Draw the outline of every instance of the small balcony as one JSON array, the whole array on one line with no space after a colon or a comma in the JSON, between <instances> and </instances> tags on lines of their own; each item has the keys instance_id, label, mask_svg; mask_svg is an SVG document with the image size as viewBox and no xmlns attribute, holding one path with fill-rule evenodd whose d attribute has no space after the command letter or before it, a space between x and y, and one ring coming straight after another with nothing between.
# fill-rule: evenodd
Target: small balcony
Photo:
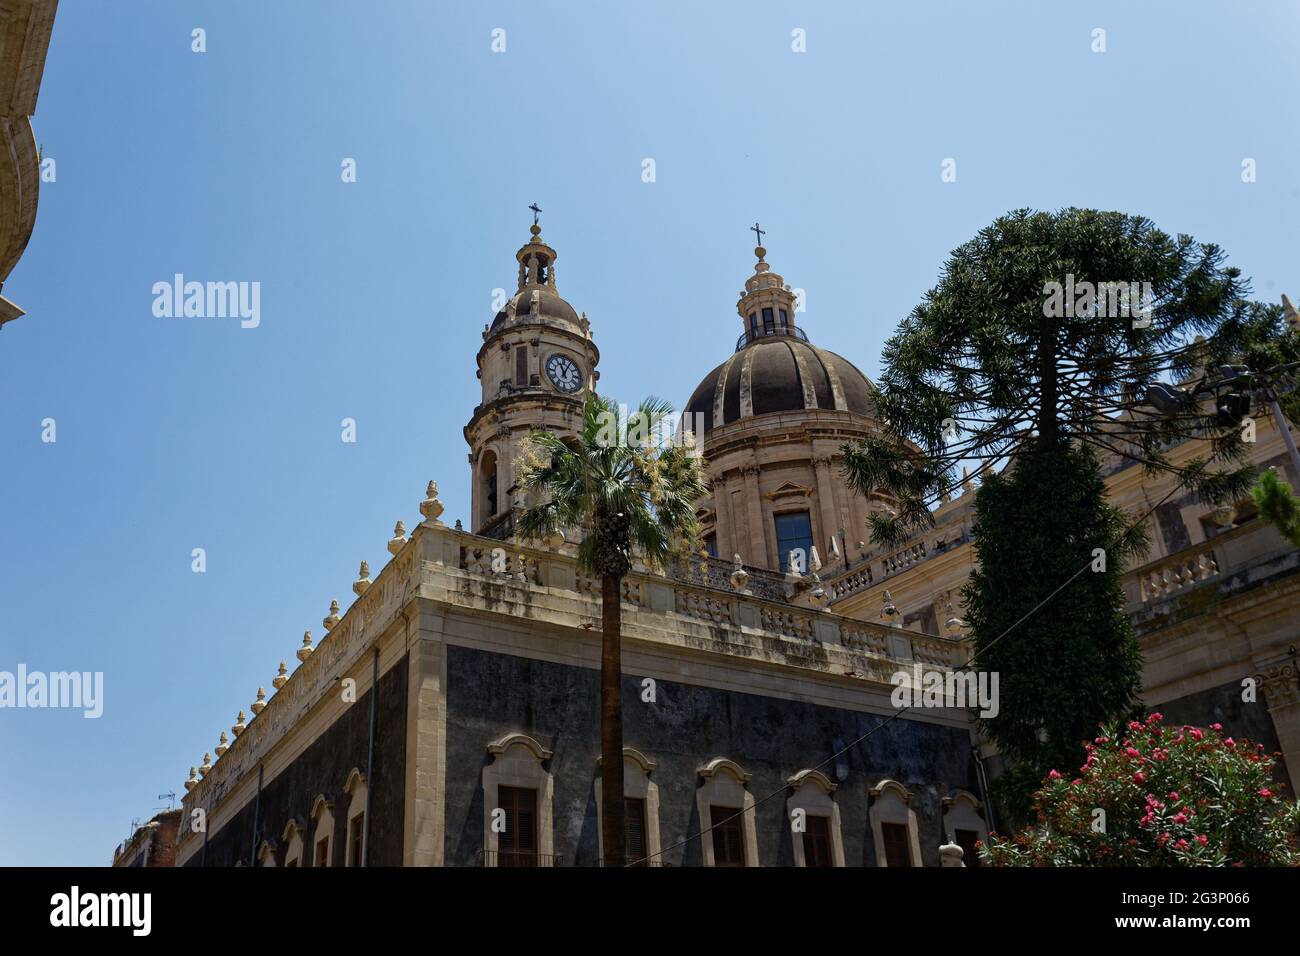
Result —
<instances>
[{"instance_id":1,"label":"small balcony","mask_svg":"<svg viewBox=\"0 0 1300 956\"><path fill-rule=\"evenodd\" d=\"M743 333L736 343L735 351L740 352L751 343L770 337L790 337L803 342L807 342L808 338L801 328L791 326L789 327L781 327L750 329Z\"/></svg>"}]
</instances>

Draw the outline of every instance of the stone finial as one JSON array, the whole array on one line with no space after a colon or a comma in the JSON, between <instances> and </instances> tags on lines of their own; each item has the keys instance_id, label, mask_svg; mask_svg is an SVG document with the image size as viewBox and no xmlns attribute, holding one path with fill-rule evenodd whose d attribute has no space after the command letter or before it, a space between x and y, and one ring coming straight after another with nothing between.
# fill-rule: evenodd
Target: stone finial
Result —
<instances>
[{"instance_id":1,"label":"stone finial","mask_svg":"<svg viewBox=\"0 0 1300 956\"><path fill-rule=\"evenodd\" d=\"M306 662L313 652L311 633L309 630L304 632L302 646L297 650L296 655L300 662Z\"/></svg>"},{"instance_id":2,"label":"stone finial","mask_svg":"<svg viewBox=\"0 0 1300 956\"><path fill-rule=\"evenodd\" d=\"M340 609L337 599L331 601L329 613L322 621L323 627L327 633L340 622L340 617L339 613Z\"/></svg>"},{"instance_id":3,"label":"stone finial","mask_svg":"<svg viewBox=\"0 0 1300 956\"><path fill-rule=\"evenodd\" d=\"M195 767L191 767L189 770L189 778L184 783L185 789L188 791L193 789L199 782Z\"/></svg>"},{"instance_id":4,"label":"stone finial","mask_svg":"<svg viewBox=\"0 0 1300 956\"><path fill-rule=\"evenodd\" d=\"M815 545L810 547L808 569L814 574L821 570L822 564L819 554Z\"/></svg>"},{"instance_id":5,"label":"stone finial","mask_svg":"<svg viewBox=\"0 0 1300 956\"><path fill-rule=\"evenodd\" d=\"M801 573L796 569L800 566L799 549L792 549L789 553L787 559L787 579L793 578L797 579L802 577Z\"/></svg>"},{"instance_id":6,"label":"stone finial","mask_svg":"<svg viewBox=\"0 0 1300 956\"><path fill-rule=\"evenodd\" d=\"M231 730L235 737L237 737L246 729L245 716L244 711L240 710L238 713L236 723L232 726Z\"/></svg>"},{"instance_id":7,"label":"stone finial","mask_svg":"<svg viewBox=\"0 0 1300 956\"><path fill-rule=\"evenodd\" d=\"M952 636L960 636L962 630L965 626L965 622L958 617L953 603L949 600L946 605L946 611L948 616L945 622L945 627Z\"/></svg>"},{"instance_id":8,"label":"stone finial","mask_svg":"<svg viewBox=\"0 0 1300 956\"><path fill-rule=\"evenodd\" d=\"M444 506L438 499L438 487L436 481L430 480L426 490L426 497L420 504L420 511L427 523L435 527L444 527L443 523L438 519L444 510Z\"/></svg>"},{"instance_id":9,"label":"stone finial","mask_svg":"<svg viewBox=\"0 0 1300 956\"><path fill-rule=\"evenodd\" d=\"M266 695L263 687L259 687L257 693L255 701L250 706L255 716L258 714L266 707Z\"/></svg>"},{"instance_id":10,"label":"stone finial","mask_svg":"<svg viewBox=\"0 0 1300 956\"><path fill-rule=\"evenodd\" d=\"M900 627L901 625L898 620L900 616L900 612L894 602L891 594L888 589L884 589L883 593L881 617L889 627Z\"/></svg>"},{"instance_id":11,"label":"stone finial","mask_svg":"<svg viewBox=\"0 0 1300 956\"><path fill-rule=\"evenodd\" d=\"M407 542L406 530L402 521L398 520L394 529L393 536L389 541L387 545L387 549L391 555L396 556L401 550Z\"/></svg>"},{"instance_id":12,"label":"stone finial","mask_svg":"<svg viewBox=\"0 0 1300 956\"><path fill-rule=\"evenodd\" d=\"M464 531L461 519L456 519L454 527L456 531Z\"/></svg>"},{"instance_id":13,"label":"stone finial","mask_svg":"<svg viewBox=\"0 0 1300 956\"><path fill-rule=\"evenodd\" d=\"M942 867L966 867L963 861L964 851L960 846L954 843L950 843L939 846L939 851Z\"/></svg>"},{"instance_id":14,"label":"stone finial","mask_svg":"<svg viewBox=\"0 0 1300 956\"><path fill-rule=\"evenodd\" d=\"M203 761L199 769L200 778L206 777L207 773L212 770L211 755L210 753L205 753Z\"/></svg>"},{"instance_id":15,"label":"stone finial","mask_svg":"<svg viewBox=\"0 0 1300 956\"><path fill-rule=\"evenodd\" d=\"M1230 505L1225 503L1217 506L1213 509L1213 518L1216 525L1220 528L1228 528L1232 526L1234 510Z\"/></svg>"},{"instance_id":16,"label":"stone finial","mask_svg":"<svg viewBox=\"0 0 1300 956\"><path fill-rule=\"evenodd\" d=\"M830 538L828 551L830 556L831 563L835 563L841 560L842 556L838 538L833 535Z\"/></svg>"},{"instance_id":17,"label":"stone finial","mask_svg":"<svg viewBox=\"0 0 1300 956\"><path fill-rule=\"evenodd\" d=\"M751 593L747 587L749 576L743 565L742 558L737 552L734 556L734 568L730 578L733 588L739 593L747 595Z\"/></svg>"},{"instance_id":18,"label":"stone finial","mask_svg":"<svg viewBox=\"0 0 1300 956\"><path fill-rule=\"evenodd\" d=\"M367 561L363 560L360 564L359 575L358 579L352 586L354 593L359 597L365 594L371 585L369 565Z\"/></svg>"},{"instance_id":19,"label":"stone finial","mask_svg":"<svg viewBox=\"0 0 1300 956\"><path fill-rule=\"evenodd\" d=\"M277 675L273 678L272 682L274 689L278 690L284 686L289 679L285 662L281 661L279 664Z\"/></svg>"},{"instance_id":20,"label":"stone finial","mask_svg":"<svg viewBox=\"0 0 1300 956\"><path fill-rule=\"evenodd\" d=\"M226 732L224 730L220 732L218 745L215 747L215 752L219 759L229 748L229 739Z\"/></svg>"}]
</instances>

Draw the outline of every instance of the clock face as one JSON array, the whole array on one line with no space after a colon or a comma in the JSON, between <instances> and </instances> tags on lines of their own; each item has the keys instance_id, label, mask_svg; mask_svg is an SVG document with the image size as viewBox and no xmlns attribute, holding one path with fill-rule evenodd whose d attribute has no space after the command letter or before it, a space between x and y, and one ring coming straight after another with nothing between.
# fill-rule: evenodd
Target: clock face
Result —
<instances>
[{"instance_id":1,"label":"clock face","mask_svg":"<svg viewBox=\"0 0 1300 956\"><path fill-rule=\"evenodd\" d=\"M560 391L567 393L577 392L582 387L582 378L578 366L567 356L557 354L551 356L546 363L546 370L549 378Z\"/></svg>"}]
</instances>

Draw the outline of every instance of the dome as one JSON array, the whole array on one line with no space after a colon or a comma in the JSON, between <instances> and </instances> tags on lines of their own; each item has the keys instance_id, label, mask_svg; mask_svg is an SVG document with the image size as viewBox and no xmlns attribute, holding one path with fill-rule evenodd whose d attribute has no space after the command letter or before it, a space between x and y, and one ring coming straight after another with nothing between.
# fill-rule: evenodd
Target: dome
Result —
<instances>
[{"instance_id":1,"label":"dome","mask_svg":"<svg viewBox=\"0 0 1300 956\"><path fill-rule=\"evenodd\" d=\"M513 304L515 318L521 318L535 315L563 319L577 324L580 320L577 311L552 288L541 286L530 286L515 295L503 310L496 315L491 328L495 328L508 319ZM533 300L536 293L536 304Z\"/></svg>"},{"instance_id":2,"label":"dome","mask_svg":"<svg viewBox=\"0 0 1300 956\"><path fill-rule=\"evenodd\" d=\"M773 413L817 409L848 411L862 416L874 416L873 385L865 375L843 357L815 346L794 335L766 335L744 345L733 356L710 372L703 380L688 401L686 411L692 415L703 413L706 432L745 418Z\"/></svg>"}]
</instances>

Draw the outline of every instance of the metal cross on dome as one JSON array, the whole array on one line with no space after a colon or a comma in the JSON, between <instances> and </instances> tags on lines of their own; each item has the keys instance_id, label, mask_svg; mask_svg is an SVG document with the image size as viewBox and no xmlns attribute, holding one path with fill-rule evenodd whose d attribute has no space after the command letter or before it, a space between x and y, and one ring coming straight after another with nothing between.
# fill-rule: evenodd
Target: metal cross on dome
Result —
<instances>
[{"instance_id":1,"label":"metal cross on dome","mask_svg":"<svg viewBox=\"0 0 1300 956\"><path fill-rule=\"evenodd\" d=\"M538 216L542 210L535 202L528 207L534 213L534 225L538 225Z\"/></svg>"},{"instance_id":2,"label":"metal cross on dome","mask_svg":"<svg viewBox=\"0 0 1300 956\"><path fill-rule=\"evenodd\" d=\"M755 231L757 238L757 243L760 247L762 244L762 238L765 232L765 231L761 229L758 223L756 222L753 227L750 227L750 231Z\"/></svg>"}]
</instances>

